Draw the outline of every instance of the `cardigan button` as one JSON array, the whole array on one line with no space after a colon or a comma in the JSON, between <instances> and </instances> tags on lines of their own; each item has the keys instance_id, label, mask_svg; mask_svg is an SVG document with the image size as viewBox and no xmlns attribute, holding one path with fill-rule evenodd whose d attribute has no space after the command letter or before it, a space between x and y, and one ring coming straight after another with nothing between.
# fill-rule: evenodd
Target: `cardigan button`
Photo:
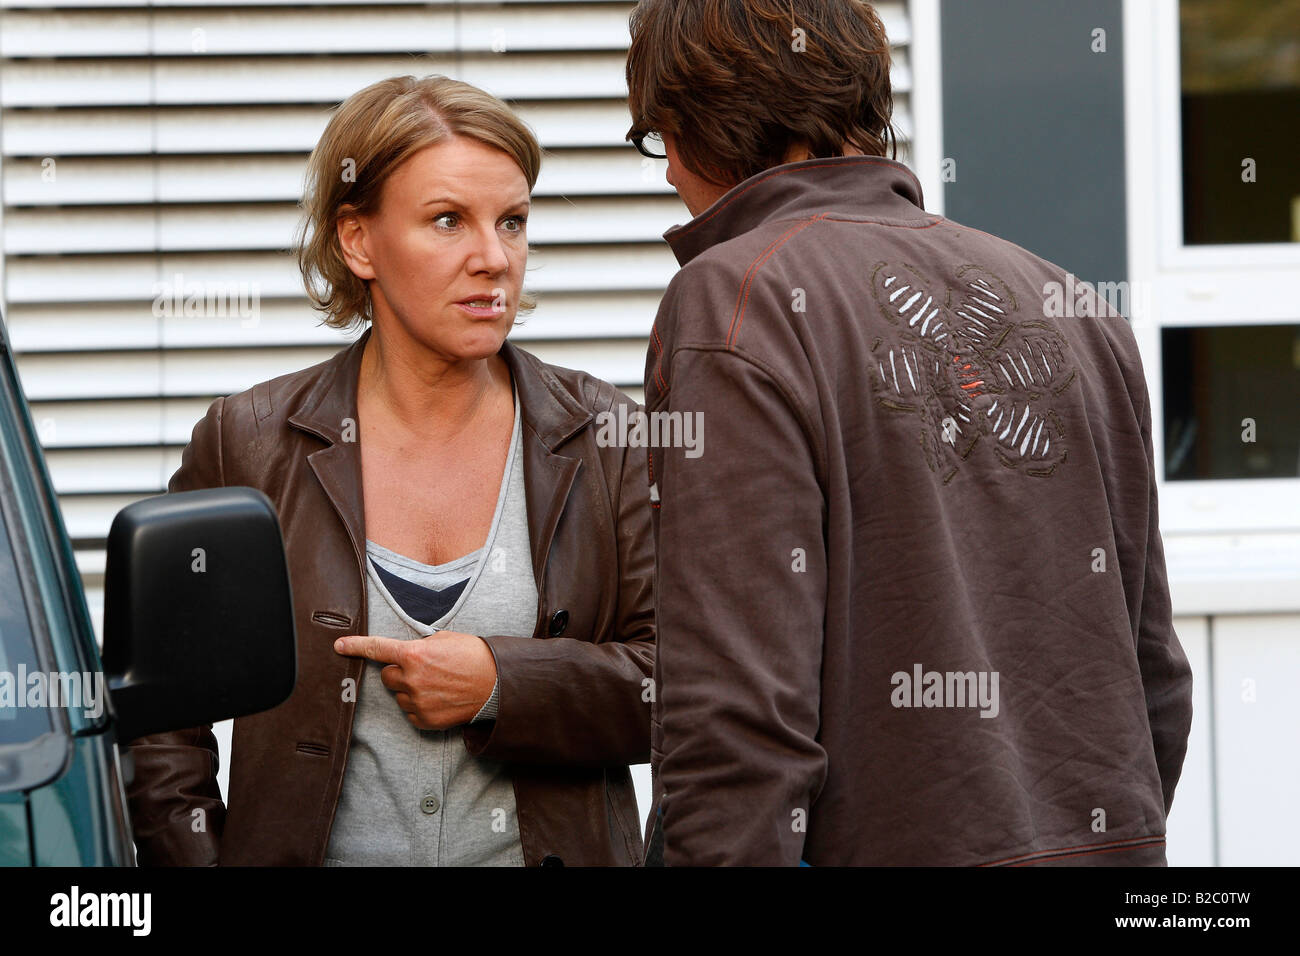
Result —
<instances>
[{"instance_id":1,"label":"cardigan button","mask_svg":"<svg viewBox=\"0 0 1300 956\"><path fill-rule=\"evenodd\" d=\"M542 867L564 867L564 862L560 857L552 854L548 854L542 858L539 864Z\"/></svg>"},{"instance_id":2,"label":"cardigan button","mask_svg":"<svg viewBox=\"0 0 1300 956\"><path fill-rule=\"evenodd\" d=\"M554 637L561 636L566 629L569 619L569 611L562 609L554 613L549 623L548 632L549 636Z\"/></svg>"}]
</instances>

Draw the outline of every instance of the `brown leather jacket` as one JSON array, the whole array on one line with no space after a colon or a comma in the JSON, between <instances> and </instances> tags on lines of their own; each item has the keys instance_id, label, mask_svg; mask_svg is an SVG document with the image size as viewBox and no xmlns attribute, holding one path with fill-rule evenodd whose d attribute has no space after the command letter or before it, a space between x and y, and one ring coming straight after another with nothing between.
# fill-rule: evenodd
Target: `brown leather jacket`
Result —
<instances>
[{"instance_id":1,"label":"brown leather jacket","mask_svg":"<svg viewBox=\"0 0 1300 956\"><path fill-rule=\"evenodd\" d=\"M134 777L128 792L141 865L320 865L343 781L355 703L343 701L343 680L361 678L364 660L336 655L331 646L339 635L367 632L363 560L365 539L359 443L344 438L348 418L356 422L358 371L367 333L324 363L216 401L196 427L168 491L240 485L258 488L276 504L284 536L297 624L298 682L292 697L271 711L235 720L228 800L223 804L216 780L217 746L209 726L141 738L133 743ZM641 836L628 765L649 760L649 695L643 685L653 669L652 549L643 450L597 446L594 414L632 401L612 386L584 373L550 366L507 342L500 353L509 364L520 400L527 513L539 602L534 638L482 635L496 657L500 684L498 719L464 728L470 752L511 763L525 864L637 865L641 857ZM194 809L206 811L206 831L194 833Z\"/></svg>"}]
</instances>

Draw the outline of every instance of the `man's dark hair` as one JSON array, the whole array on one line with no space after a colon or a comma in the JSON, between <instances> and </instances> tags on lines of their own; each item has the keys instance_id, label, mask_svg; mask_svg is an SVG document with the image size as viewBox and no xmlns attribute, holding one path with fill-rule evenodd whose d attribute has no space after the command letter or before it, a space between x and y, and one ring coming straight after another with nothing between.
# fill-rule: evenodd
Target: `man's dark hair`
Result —
<instances>
[{"instance_id":1,"label":"man's dark hair","mask_svg":"<svg viewBox=\"0 0 1300 956\"><path fill-rule=\"evenodd\" d=\"M882 22L866 0L640 0L630 18L631 41L626 71L634 130L672 133L681 162L693 172L718 185L732 185L782 162L792 144L804 144L812 157L839 156L848 145L867 155L897 157L897 142L891 125L892 99L889 44Z\"/></svg>"}]
</instances>

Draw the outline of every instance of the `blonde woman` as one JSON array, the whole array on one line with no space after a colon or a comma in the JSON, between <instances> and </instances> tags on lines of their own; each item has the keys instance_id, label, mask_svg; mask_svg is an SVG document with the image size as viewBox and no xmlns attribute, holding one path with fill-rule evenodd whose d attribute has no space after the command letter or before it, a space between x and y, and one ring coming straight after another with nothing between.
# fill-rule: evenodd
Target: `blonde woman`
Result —
<instances>
[{"instance_id":1,"label":"blonde woman","mask_svg":"<svg viewBox=\"0 0 1300 956\"><path fill-rule=\"evenodd\" d=\"M503 102L468 84L437 76L388 78L353 95L337 110L310 159L300 264L310 297L331 326L369 325L356 342L325 362L214 402L195 429L169 492L224 485L256 486L275 502L284 534L297 622L299 678L291 699L270 711L235 721L228 799L216 787L217 748L209 726L134 741L135 777L129 792L141 864L299 865L635 865L641 858L640 830L628 765L649 760L649 712L643 688L653 668L652 553L644 451L597 445L594 418L632 400L591 375L547 365L507 340L518 310L533 304L523 290L530 198L541 160L534 135Z\"/></svg>"}]
</instances>

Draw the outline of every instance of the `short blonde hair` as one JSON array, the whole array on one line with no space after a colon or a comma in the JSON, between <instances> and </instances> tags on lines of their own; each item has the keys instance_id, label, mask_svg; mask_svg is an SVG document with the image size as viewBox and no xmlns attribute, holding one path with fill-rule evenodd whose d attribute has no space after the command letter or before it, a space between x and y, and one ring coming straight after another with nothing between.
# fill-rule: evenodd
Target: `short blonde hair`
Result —
<instances>
[{"instance_id":1,"label":"short blonde hair","mask_svg":"<svg viewBox=\"0 0 1300 956\"><path fill-rule=\"evenodd\" d=\"M534 133L502 100L472 85L437 74L425 77L403 76L382 80L349 96L336 110L309 159L302 203L304 215L296 241L298 263L309 299L330 327L346 329L372 318L372 306L368 285L351 271L343 256L336 223L345 206L362 215L377 210L384 182L402 162L420 150L457 134L499 149L512 157L526 177L530 194L537 181L542 153ZM536 306L534 295L523 293L518 310L527 312Z\"/></svg>"}]
</instances>

